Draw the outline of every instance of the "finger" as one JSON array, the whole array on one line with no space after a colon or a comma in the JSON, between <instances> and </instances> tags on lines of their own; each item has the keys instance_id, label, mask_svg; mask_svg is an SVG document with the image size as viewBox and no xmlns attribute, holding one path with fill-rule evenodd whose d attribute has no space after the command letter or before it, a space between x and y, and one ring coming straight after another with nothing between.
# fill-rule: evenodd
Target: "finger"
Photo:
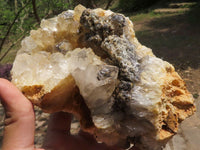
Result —
<instances>
[{"instance_id":1,"label":"finger","mask_svg":"<svg viewBox=\"0 0 200 150\"><path fill-rule=\"evenodd\" d=\"M96 143L96 140L93 135L90 134L81 130L79 132L79 136L81 136L83 138L87 139L88 142L92 143Z\"/></svg>"},{"instance_id":2,"label":"finger","mask_svg":"<svg viewBox=\"0 0 200 150\"><path fill-rule=\"evenodd\" d=\"M48 131L53 132L51 131L56 132L61 132L67 134L65 133L70 133L71 119L72 118L71 114L64 112L57 112L53 114L51 114L49 121L48 127Z\"/></svg>"},{"instance_id":3,"label":"finger","mask_svg":"<svg viewBox=\"0 0 200 150\"><path fill-rule=\"evenodd\" d=\"M19 150L27 149L25 150L33 149L34 147L34 132L35 128L34 123L34 114L33 107L30 101L28 101L20 91L12 84L8 81L4 79L0 79L0 98L6 112L5 127L4 132L4 136L2 150L11 150L15 149L16 150L21 149Z\"/></svg>"},{"instance_id":4,"label":"finger","mask_svg":"<svg viewBox=\"0 0 200 150\"><path fill-rule=\"evenodd\" d=\"M141 149L135 146L133 146L133 148L132 146L130 150L139 150Z\"/></svg>"},{"instance_id":5,"label":"finger","mask_svg":"<svg viewBox=\"0 0 200 150\"><path fill-rule=\"evenodd\" d=\"M88 133L81 130L80 129L79 135L81 138L82 139L82 143L83 143L85 144L81 146L84 147L86 147L86 149L91 150L95 149L96 150L123 150L119 148L114 146L109 146L103 143L98 143L94 137L94 136Z\"/></svg>"},{"instance_id":6,"label":"finger","mask_svg":"<svg viewBox=\"0 0 200 150\"><path fill-rule=\"evenodd\" d=\"M71 116L71 114L63 112L59 112L52 114L50 117L47 131L47 135L46 135L43 147L46 148L59 149L59 147L62 147L66 141L66 136L70 134Z\"/></svg>"}]
</instances>

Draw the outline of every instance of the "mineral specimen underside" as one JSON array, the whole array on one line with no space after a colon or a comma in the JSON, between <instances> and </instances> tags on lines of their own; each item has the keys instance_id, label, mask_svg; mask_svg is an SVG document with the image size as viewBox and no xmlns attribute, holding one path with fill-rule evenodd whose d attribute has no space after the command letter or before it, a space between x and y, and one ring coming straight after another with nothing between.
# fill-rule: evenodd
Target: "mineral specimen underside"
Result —
<instances>
[{"instance_id":1,"label":"mineral specimen underside","mask_svg":"<svg viewBox=\"0 0 200 150\"><path fill-rule=\"evenodd\" d=\"M22 42L22 46L16 57L12 71L12 81L23 93L26 97L45 111L50 113L58 111L70 112L79 118L82 129L96 136L97 141L104 142L109 145L116 145L124 147L132 143L142 150L160 150L170 138L177 132L179 123L187 117L193 114L195 110L192 96L187 90L184 82L175 71L173 66L167 62L155 57L151 50L138 42L135 36L132 22L122 14L114 13L108 10L97 9L91 10L79 5L73 10L69 10L53 18L41 21L41 28L30 31L30 36L25 38Z\"/></svg>"}]
</instances>

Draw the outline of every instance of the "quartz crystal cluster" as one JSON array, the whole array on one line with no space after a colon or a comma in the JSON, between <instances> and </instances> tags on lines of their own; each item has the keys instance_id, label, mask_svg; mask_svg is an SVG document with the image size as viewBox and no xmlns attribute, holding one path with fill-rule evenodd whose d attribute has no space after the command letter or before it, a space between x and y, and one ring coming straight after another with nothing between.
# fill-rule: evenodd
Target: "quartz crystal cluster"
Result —
<instances>
[{"instance_id":1,"label":"quartz crystal cluster","mask_svg":"<svg viewBox=\"0 0 200 150\"><path fill-rule=\"evenodd\" d=\"M46 112L52 113L58 111L63 111L72 113L79 118L82 129L94 135L99 142L103 142L109 145L117 145L127 149L132 144L143 150L160 150L171 137L177 132L179 123L194 113L195 109L192 96L187 90L184 82L176 72L173 66L167 62L157 57L153 54L151 49L140 44L135 36L132 23L128 18L121 14L115 13L109 10L95 9L87 9L80 5L73 10L68 10L53 18L42 21L39 29L31 31L29 36L23 40L21 48L18 52L12 70L12 81L32 103L40 107Z\"/></svg>"}]
</instances>

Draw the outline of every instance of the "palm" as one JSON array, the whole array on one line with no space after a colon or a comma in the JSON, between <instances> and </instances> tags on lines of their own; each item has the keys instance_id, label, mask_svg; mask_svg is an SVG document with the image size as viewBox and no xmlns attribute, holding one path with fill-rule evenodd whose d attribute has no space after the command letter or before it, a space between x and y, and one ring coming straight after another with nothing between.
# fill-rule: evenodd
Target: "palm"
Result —
<instances>
[{"instance_id":1,"label":"palm","mask_svg":"<svg viewBox=\"0 0 200 150\"><path fill-rule=\"evenodd\" d=\"M47 132L46 138L44 142L44 148L48 149L65 150L80 150L78 149L87 150L119 150L119 148L106 146L105 144L101 144L96 142L96 141L91 134L90 136L89 134L82 131L80 131L78 135L71 135L70 132L71 117L70 114L61 112L51 115Z\"/></svg>"}]
</instances>

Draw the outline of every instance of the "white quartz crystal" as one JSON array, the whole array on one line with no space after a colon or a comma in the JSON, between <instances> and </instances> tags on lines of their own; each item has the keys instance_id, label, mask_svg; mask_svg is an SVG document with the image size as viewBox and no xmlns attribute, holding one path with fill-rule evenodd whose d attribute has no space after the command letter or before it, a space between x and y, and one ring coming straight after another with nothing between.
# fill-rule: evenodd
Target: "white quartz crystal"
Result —
<instances>
[{"instance_id":1,"label":"white quartz crystal","mask_svg":"<svg viewBox=\"0 0 200 150\"><path fill-rule=\"evenodd\" d=\"M31 55L25 53L21 54L18 54L15 60L12 71L13 83L20 86L19 88L24 86L41 85L46 85L44 90L50 92L61 80L65 78L71 74L74 78L79 88L81 94L85 99L87 103L88 101L88 105L94 108L99 106L105 103L111 96L115 88L118 74L118 68L114 66L107 65L101 61L99 57L94 54L91 49L82 49L78 48L64 55L58 52L50 54L49 52L43 51L38 52ZM110 73L108 77L102 77L102 79L97 79L104 75L103 73L101 74L102 71L108 71L105 73Z\"/></svg>"}]
</instances>

